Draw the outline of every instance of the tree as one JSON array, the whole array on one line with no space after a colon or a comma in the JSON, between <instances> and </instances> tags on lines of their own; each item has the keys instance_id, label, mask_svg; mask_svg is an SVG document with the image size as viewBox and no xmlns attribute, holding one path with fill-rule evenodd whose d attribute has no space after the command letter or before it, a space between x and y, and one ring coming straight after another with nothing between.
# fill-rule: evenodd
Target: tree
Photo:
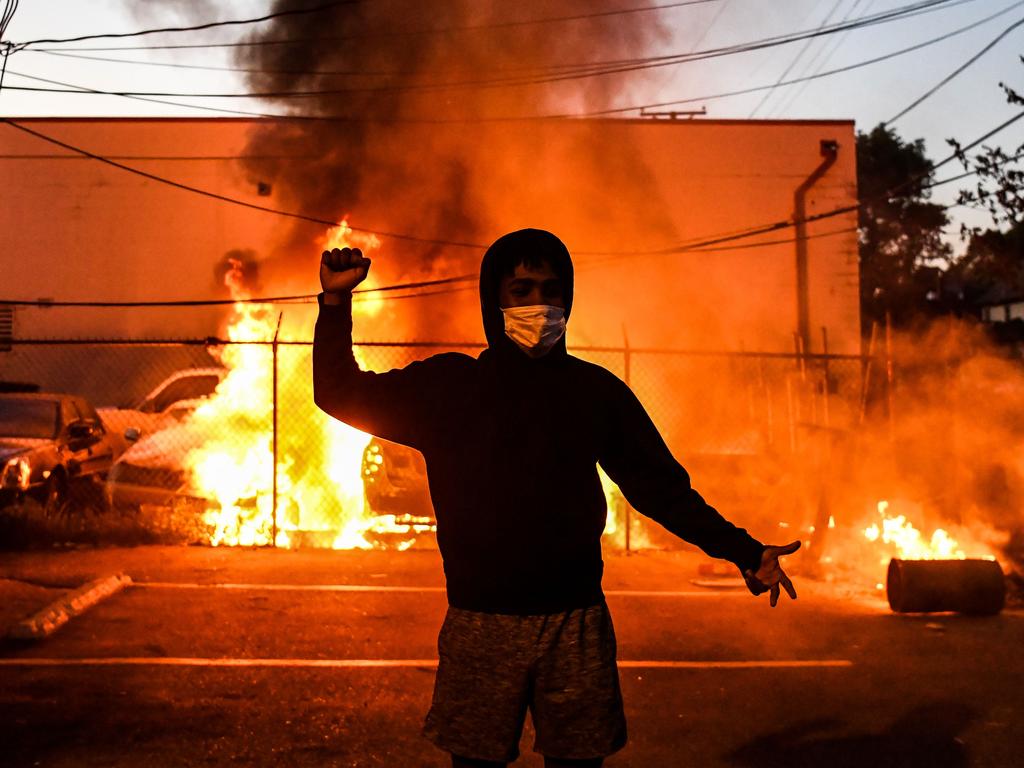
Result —
<instances>
[{"instance_id":1,"label":"tree","mask_svg":"<svg viewBox=\"0 0 1024 768\"><path fill-rule=\"evenodd\" d=\"M1024 222L1015 222L1006 230L995 228L983 230L969 230L970 241L964 254L951 266L950 271L961 285L968 303L985 298L1014 297L1024 295Z\"/></svg>"},{"instance_id":2,"label":"tree","mask_svg":"<svg viewBox=\"0 0 1024 768\"><path fill-rule=\"evenodd\" d=\"M955 140L948 140L966 170L975 175L974 187L959 191L958 203L988 211L994 226L988 229L961 225L961 235L970 240L966 252L953 266L968 295L980 296L997 294L1024 295L1024 171L1020 170L1018 162L1024 155L1024 143L1010 153L997 146L983 146L980 152L970 157ZM1024 97L1005 84L1000 83L1009 104L1024 105Z\"/></svg>"},{"instance_id":3,"label":"tree","mask_svg":"<svg viewBox=\"0 0 1024 768\"><path fill-rule=\"evenodd\" d=\"M932 162L927 158L923 139L907 143L892 130L881 123L869 133L857 134L857 173L860 203L858 226L859 231L860 281L862 322L866 330L874 322L884 322L886 314L890 314L895 324L901 325L928 311L928 293L934 289L935 265L945 265L952 250L941 238L942 231L949 221L944 207L927 201L930 195L928 187L933 178Z\"/></svg>"}]
</instances>

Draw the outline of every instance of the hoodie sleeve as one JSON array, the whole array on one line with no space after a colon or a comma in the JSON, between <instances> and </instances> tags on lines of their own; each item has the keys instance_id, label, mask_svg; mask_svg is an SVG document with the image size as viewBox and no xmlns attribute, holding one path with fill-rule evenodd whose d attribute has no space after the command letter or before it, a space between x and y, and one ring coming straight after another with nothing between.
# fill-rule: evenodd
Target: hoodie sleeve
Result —
<instances>
[{"instance_id":1,"label":"hoodie sleeve","mask_svg":"<svg viewBox=\"0 0 1024 768\"><path fill-rule=\"evenodd\" d=\"M420 447L429 431L433 416L438 410L438 395L443 388L444 354L413 363L403 368L380 373L361 370L352 352L352 309L350 295L338 305L324 305L322 293L318 298L319 313L314 332L313 351L313 394L315 404L327 414L356 428L379 437L414 447Z\"/></svg>"},{"instance_id":2,"label":"hoodie sleeve","mask_svg":"<svg viewBox=\"0 0 1024 768\"><path fill-rule=\"evenodd\" d=\"M742 571L759 568L764 546L742 529L727 521L692 488L688 473L674 458L642 405L628 386L616 379L616 387L608 399L609 428L599 459L600 464L635 509L658 522L675 535L699 547L709 555L731 561Z\"/></svg>"}]
</instances>

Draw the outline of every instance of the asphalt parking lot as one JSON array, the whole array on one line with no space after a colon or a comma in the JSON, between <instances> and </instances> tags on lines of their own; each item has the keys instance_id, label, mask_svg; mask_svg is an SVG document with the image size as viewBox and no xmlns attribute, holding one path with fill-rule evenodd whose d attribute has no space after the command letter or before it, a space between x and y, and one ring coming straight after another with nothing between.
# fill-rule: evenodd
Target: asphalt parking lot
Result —
<instances>
[{"instance_id":1,"label":"asphalt parking lot","mask_svg":"<svg viewBox=\"0 0 1024 768\"><path fill-rule=\"evenodd\" d=\"M142 547L2 555L0 562L1 628L88 579L123 570L135 583L79 616L45 640L5 644L0 655L0 734L4 766L446 766L447 758L418 735L431 693L438 630L446 607L437 552L348 552ZM605 586L615 622L630 735L628 747L606 762L614 768L660 766L814 767L818 766L1019 766L1024 734L1024 612L1012 608L993 618L894 616L878 594L799 579L800 599L773 609L739 589L699 587L696 553L673 552L607 556ZM528 725L517 765L539 767Z\"/></svg>"}]
</instances>

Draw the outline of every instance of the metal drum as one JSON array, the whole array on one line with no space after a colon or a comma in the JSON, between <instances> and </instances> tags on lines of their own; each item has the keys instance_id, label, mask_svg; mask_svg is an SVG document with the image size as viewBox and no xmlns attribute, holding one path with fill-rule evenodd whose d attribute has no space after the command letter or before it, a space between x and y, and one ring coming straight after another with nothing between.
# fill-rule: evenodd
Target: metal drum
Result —
<instances>
[{"instance_id":1,"label":"metal drum","mask_svg":"<svg viewBox=\"0 0 1024 768\"><path fill-rule=\"evenodd\" d=\"M1005 602L1005 582L1002 570L997 561L981 559L949 560L902 560L893 558L889 564L887 579L887 597L891 609L896 613L937 612L949 611L977 615L994 615L1001 611Z\"/></svg>"}]
</instances>

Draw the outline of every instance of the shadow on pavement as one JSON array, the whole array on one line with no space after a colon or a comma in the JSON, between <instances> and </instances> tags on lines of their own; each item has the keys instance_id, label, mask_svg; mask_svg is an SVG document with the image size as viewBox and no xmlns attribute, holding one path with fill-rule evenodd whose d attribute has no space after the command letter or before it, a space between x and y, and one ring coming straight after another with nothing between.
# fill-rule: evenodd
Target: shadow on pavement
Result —
<instances>
[{"instance_id":1,"label":"shadow on pavement","mask_svg":"<svg viewBox=\"0 0 1024 768\"><path fill-rule=\"evenodd\" d=\"M909 711L882 732L874 733L829 735L845 726L841 720L821 719L806 721L774 733L759 736L726 756L731 764L745 768L819 768L824 765L833 768L862 768L866 766L885 766L889 768L966 768L968 761L967 751L959 736L974 718L976 713L963 703L949 700L922 705Z\"/></svg>"}]
</instances>

